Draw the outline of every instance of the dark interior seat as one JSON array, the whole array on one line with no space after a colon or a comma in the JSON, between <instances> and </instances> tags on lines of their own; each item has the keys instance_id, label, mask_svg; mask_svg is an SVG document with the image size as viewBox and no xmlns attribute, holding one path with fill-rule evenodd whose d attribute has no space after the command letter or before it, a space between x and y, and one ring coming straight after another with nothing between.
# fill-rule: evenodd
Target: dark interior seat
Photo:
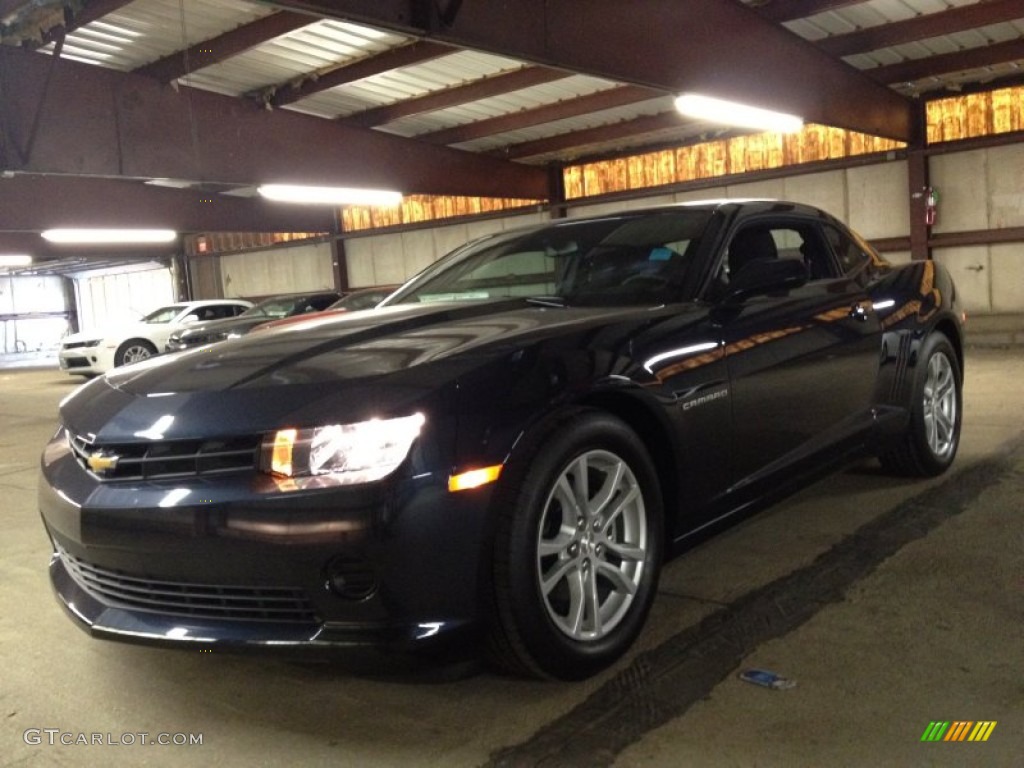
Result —
<instances>
[{"instance_id":1,"label":"dark interior seat","mask_svg":"<svg viewBox=\"0 0 1024 768\"><path fill-rule=\"evenodd\" d=\"M748 228L738 232L730 244L728 257L729 273L731 277L735 277L743 267L755 260L772 260L778 258L778 251L770 231L762 228Z\"/></svg>"}]
</instances>

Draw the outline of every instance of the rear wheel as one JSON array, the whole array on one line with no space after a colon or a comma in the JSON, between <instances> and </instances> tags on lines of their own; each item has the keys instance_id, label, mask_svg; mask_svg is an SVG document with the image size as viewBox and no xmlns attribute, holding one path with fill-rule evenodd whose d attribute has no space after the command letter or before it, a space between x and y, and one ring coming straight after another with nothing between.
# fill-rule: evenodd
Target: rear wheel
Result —
<instances>
[{"instance_id":1,"label":"rear wheel","mask_svg":"<svg viewBox=\"0 0 1024 768\"><path fill-rule=\"evenodd\" d=\"M613 662L627 650L642 628L656 589L662 546L662 504L657 480L645 447L628 426L612 416L597 412L584 412L538 443L538 451L502 499L503 507L496 542L494 575L496 614L491 634L492 657L502 666L515 672L565 679L583 679Z\"/></svg>"},{"instance_id":2,"label":"rear wheel","mask_svg":"<svg viewBox=\"0 0 1024 768\"><path fill-rule=\"evenodd\" d=\"M945 334L935 332L926 338L919 351L911 397L909 424L900 444L880 457L883 467L898 474L922 476L935 476L945 471L954 459L959 443L962 414L962 389L959 364L956 353Z\"/></svg>"},{"instance_id":3,"label":"rear wheel","mask_svg":"<svg viewBox=\"0 0 1024 768\"><path fill-rule=\"evenodd\" d=\"M117 349L114 359L114 366L118 367L141 361L149 358L156 354L156 348L149 342L143 339L132 339L125 342Z\"/></svg>"}]
</instances>

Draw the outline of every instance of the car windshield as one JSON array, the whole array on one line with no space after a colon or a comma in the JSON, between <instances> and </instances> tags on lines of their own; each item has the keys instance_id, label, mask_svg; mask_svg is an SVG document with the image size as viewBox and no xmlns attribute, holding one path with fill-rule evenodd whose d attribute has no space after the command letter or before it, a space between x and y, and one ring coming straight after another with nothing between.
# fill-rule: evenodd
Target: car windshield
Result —
<instances>
[{"instance_id":1,"label":"car windshield","mask_svg":"<svg viewBox=\"0 0 1024 768\"><path fill-rule=\"evenodd\" d=\"M274 298L265 300L247 309L241 313L240 317L256 317L281 318L289 316L296 313L297 303L303 300L293 298Z\"/></svg>"},{"instance_id":2,"label":"car windshield","mask_svg":"<svg viewBox=\"0 0 1024 768\"><path fill-rule=\"evenodd\" d=\"M170 305L156 310L143 318L142 322L150 324L163 324L170 323L180 312L186 308L186 305Z\"/></svg>"},{"instance_id":3,"label":"car windshield","mask_svg":"<svg viewBox=\"0 0 1024 768\"><path fill-rule=\"evenodd\" d=\"M694 258L700 239L712 214L706 210L679 210L613 217L574 223L561 223L552 227L494 237L468 245L430 267L389 300L387 304L493 300L519 297L557 306L608 306L661 304L681 299L683 286L691 281L696 268Z\"/></svg>"},{"instance_id":4,"label":"car windshield","mask_svg":"<svg viewBox=\"0 0 1024 768\"><path fill-rule=\"evenodd\" d=\"M327 308L330 310L344 309L351 311L372 308L378 304L394 290L394 287L377 290L367 291L357 291L342 298L332 304Z\"/></svg>"}]
</instances>

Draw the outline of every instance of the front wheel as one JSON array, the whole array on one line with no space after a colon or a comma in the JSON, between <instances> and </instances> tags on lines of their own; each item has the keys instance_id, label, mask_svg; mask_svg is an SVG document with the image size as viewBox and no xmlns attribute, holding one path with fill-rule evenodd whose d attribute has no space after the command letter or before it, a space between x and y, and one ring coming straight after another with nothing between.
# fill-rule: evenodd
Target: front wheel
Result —
<instances>
[{"instance_id":1,"label":"front wheel","mask_svg":"<svg viewBox=\"0 0 1024 768\"><path fill-rule=\"evenodd\" d=\"M643 443L627 425L610 415L589 411L561 424L557 431L534 443L538 450L513 482L510 492L499 497L503 505L496 541L494 583L497 612L491 634L492 655L501 666L516 672L565 679L582 679L612 663L627 650L641 630L655 592L662 551L662 502L656 475Z\"/></svg>"},{"instance_id":2,"label":"front wheel","mask_svg":"<svg viewBox=\"0 0 1024 768\"><path fill-rule=\"evenodd\" d=\"M939 332L934 332L925 339L919 351L912 389L908 427L897 447L879 456L883 467L898 474L920 476L935 476L945 471L954 459L959 443L962 418L962 387L958 357L947 337Z\"/></svg>"},{"instance_id":3,"label":"front wheel","mask_svg":"<svg viewBox=\"0 0 1024 768\"><path fill-rule=\"evenodd\" d=\"M154 345L143 339L133 339L123 343L116 351L114 359L114 366L118 367L141 361L149 358L156 354L157 351Z\"/></svg>"}]
</instances>

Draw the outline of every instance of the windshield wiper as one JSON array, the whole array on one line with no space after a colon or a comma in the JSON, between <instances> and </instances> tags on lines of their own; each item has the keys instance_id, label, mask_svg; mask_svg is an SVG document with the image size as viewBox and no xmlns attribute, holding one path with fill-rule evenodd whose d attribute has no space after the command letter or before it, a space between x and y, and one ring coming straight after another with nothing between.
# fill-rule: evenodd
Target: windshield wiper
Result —
<instances>
[{"instance_id":1,"label":"windshield wiper","mask_svg":"<svg viewBox=\"0 0 1024 768\"><path fill-rule=\"evenodd\" d=\"M527 303L536 306L556 308L565 308L568 306L563 297L557 296L531 296L524 299Z\"/></svg>"}]
</instances>

